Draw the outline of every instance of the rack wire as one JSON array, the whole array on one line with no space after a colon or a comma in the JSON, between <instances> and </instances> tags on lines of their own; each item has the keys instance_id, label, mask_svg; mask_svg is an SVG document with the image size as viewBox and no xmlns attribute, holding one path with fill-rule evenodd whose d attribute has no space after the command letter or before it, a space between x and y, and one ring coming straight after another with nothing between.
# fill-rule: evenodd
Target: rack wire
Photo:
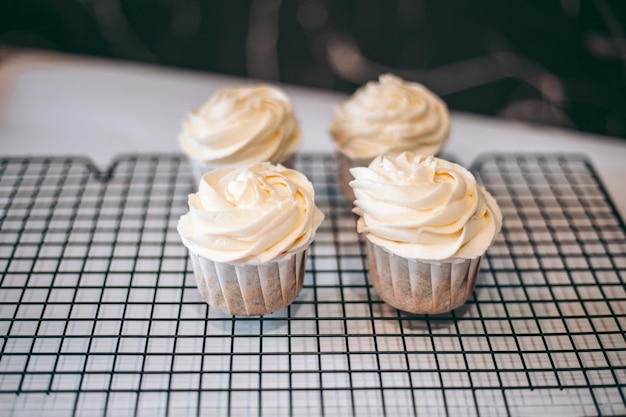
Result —
<instances>
[{"instance_id":1,"label":"rack wire","mask_svg":"<svg viewBox=\"0 0 626 417\"><path fill-rule=\"evenodd\" d=\"M0 164L0 416L116 416L121 415L252 416L394 416L613 415L626 414L626 286L626 229L589 161L581 157L569 155L487 155L473 164L474 173L499 201L505 219L502 233L484 258L475 292L465 306L445 315L419 316L402 313L382 303L368 282L364 243L355 231L355 217L336 184L334 158L328 154L305 154L296 165L315 185L317 204L326 214L307 261L305 286L297 300L286 310L262 317L232 317L208 307L197 292L186 252L175 230L178 217L187 210L186 197L193 189L189 167L180 155L131 155L118 158L106 172L99 172L88 160L77 158L2 158Z\"/></svg>"}]
</instances>

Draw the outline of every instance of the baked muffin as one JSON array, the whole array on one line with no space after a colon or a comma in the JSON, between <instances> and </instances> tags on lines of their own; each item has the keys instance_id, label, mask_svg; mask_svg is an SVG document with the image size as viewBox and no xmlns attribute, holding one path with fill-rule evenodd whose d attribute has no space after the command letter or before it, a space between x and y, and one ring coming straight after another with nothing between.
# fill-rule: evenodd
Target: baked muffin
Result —
<instances>
[{"instance_id":1,"label":"baked muffin","mask_svg":"<svg viewBox=\"0 0 626 417\"><path fill-rule=\"evenodd\" d=\"M357 230L365 235L368 252L369 273L374 288L382 300L394 307L407 312L436 314L448 312L464 304L473 292L482 256L494 240L501 228L502 216L496 201L486 190L477 184L473 175L461 166L435 157L405 152L398 154L383 154L374 159L368 167L351 168L354 179L350 184L356 196L354 212L359 215Z\"/></svg>"},{"instance_id":2,"label":"baked muffin","mask_svg":"<svg viewBox=\"0 0 626 417\"><path fill-rule=\"evenodd\" d=\"M192 166L196 185L204 173L216 168L245 166L257 162L280 163L292 169L295 155L301 145L301 131L300 126L293 112L291 103L286 93L280 88L268 84L242 87L231 87L218 90L209 100L198 109L191 112L185 117L178 139L183 152L187 155Z\"/></svg>"},{"instance_id":3,"label":"baked muffin","mask_svg":"<svg viewBox=\"0 0 626 417\"><path fill-rule=\"evenodd\" d=\"M240 168L226 168L213 170L203 176L197 192L188 196L189 212L181 216L177 228L183 243L188 249L198 288L204 300L212 306L230 314L247 316L268 314L285 308L295 300L303 285L307 251L324 216L314 203L314 191L312 185L304 175L294 170L264 162Z\"/></svg>"},{"instance_id":4,"label":"baked muffin","mask_svg":"<svg viewBox=\"0 0 626 417\"><path fill-rule=\"evenodd\" d=\"M349 183L352 178L349 172L350 167L367 166L377 155L388 152L398 153L408 151L425 155L437 155L447 141L450 130L450 119L447 106L437 95L421 84L405 81L398 77L390 74L380 75L378 82L372 81L361 87L346 101L335 106L335 117L330 127L330 132L336 151L338 175L338 181L345 195L351 202L355 198Z\"/></svg>"}]
</instances>

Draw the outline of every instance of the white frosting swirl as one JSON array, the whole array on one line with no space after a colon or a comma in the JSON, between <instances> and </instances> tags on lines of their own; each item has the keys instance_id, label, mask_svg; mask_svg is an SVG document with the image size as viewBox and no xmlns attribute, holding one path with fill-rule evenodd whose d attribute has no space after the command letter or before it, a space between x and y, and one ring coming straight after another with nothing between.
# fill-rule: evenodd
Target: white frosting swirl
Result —
<instances>
[{"instance_id":1,"label":"white frosting swirl","mask_svg":"<svg viewBox=\"0 0 626 417\"><path fill-rule=\"evenodd\" d=\"M426 155L437 154L441 149L448 138L450 129L450 119L446 104L435 94L421 84L405 81L391 74L380 75L379 82L371 81L357 90L349 100L335 107L335 118L330 128L330 133L337 149L350 158L370 160L381 153L411 151Z\"/></svg>"},{"instance_id":2,"label":"white frosting swirl","mask_svg":"<svg viewBox=\"0 0 626 417\"><path fill-rule=\"evenodd\" d=\"M398 155L384 154L379 156L367 167L352 168L351 172L355 179L350 184L356 196L354 212L360 216L357 227L372 243L381 246L402 257L434 261L458 258L473 259L483 254L494 240L502 225L502 215L495 199L483 188L478 186L473 175L462 166L431 156L422 156L407 151Z\"/></svg>"},{"instance_id":3,"label":"white frosting swirl","mask_svg":"<svg viewBox=\"0 0 626 417\"><path fill-rule=\"evenodd\" d=\"M229 88L217 91L201 108L192 112L186 116L179 137L179 142L182 149L190 158L217 166L243 166L251 163L267 161L274 163L283 162L296 152L301 142L301 130L298 122L293 113L290 100L283 90L269 85Z\"/></svg>"},{"instance_id":4,"label":"white frosting swirl","mask_svg":"<svg viewBox=\"0 0 626 417\"><path fill-rule=\"evenodd\" d=\"M180 217L178 231L186 247L198 255L217 262L261 264L306 249L313 239L317 228L325 216L315 205L313 186L304 175L294 170L265 162L242 168L226 168L214 170L204 175L199 185L198 192L189 196L189 212Z\"/></svg>"}]
</instances>

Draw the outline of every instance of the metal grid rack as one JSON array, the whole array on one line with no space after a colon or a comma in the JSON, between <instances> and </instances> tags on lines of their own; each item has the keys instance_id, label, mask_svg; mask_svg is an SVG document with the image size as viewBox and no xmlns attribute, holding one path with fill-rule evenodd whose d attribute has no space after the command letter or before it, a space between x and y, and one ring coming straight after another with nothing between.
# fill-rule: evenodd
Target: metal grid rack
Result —
<instances>
[{"instance_id":1,"label":"metal grid rack","mask_svg":"<svg viewBox=\"0 0 626 417\"><path fill-rule=\"evenodd\" d=\"M494 155L481 158L472 169L501 204L505 220L502 232L484 259L475 293L464 307L440 316L415 316L399 312L381 302L368 282L363 241L355 233L355 217L335 182L335 159L329 155L302 155L297 165L315 184L317 203L326 215L308 258L305 286L298 299L286 310L260 318L231 317L207 307L197 292L186 253L174 228L180 214L186 211L186 195L192 191L189 168L180 155L133 155L119 158L106 173L100 173L86 160L74 158L12 158L0 160L0 409L0 416L40 415L53 416L139 415L374 416L616 415L626 413L626 289L626 229L590 164L582 157L551 155Z\"/></svg>"}]
</instances>

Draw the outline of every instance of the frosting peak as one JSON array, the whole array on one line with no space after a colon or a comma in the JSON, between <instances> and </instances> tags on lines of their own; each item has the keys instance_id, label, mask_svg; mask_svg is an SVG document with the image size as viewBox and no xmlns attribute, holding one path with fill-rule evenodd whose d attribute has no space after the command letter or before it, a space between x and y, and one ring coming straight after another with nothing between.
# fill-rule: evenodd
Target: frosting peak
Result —
<instances>
[{"instance_id":1,"label":"frosting peak","mask_svg":"<svg viewBox=\"0 0 626 417\"><path fill-rule=\"evenodd\" d=\"M357 227L359 232L364 232L369 240L402 257L426 260L445 260L453 258L471 259L482 255L492 243L501 227L502 219L500 210L494 198L483 188L478 186L473 175L462 166L431 156L423 156L408 152L397 154L383 154L374 159L368 167L351 168L351 172L355 179L350 184L356 196L354 212L360 216Z\"/></svg>"},{"instance_id":2,"label":"frosting peak","mask_svg":"<svg viewBox=\"0 0 626 417\"><path fill-rule=\"evenodd\" d=\"M284 90L268 85L246 87L226 88L218 91L198 109L188 114L184 120L182 130L179 135L179 142L184 152L192 158L216 166L241 166L256 162L267 161L274 163L283 162L296 152L301 142L301 130L298 122L293 113L291 103Z\"/></svg>"},{"instance_id":3,"label":"frosting peak","mask_svg":"<svg viewBox=\"0 0 626 417\"><path fill-rule=\"evenodd\" d=\"M199 185L198 192L189 196L189 212L180 217L178 231L186 247L197 255L219 262L242 263L262 263L304 250L312 242L316 230L325 216L315 205L313 186L304 175L294 170L265 162L242 168L227 168L214 170L204 175Z\"/></svg>"},{"instance_id":4,"label":"frosting peak","mask_svg":"<svg viewBox=\"0 0 626 417\"><path fill-rule=\"evenodd\" d=\"M450 129L450 119L446 104L434 93L421 84L405 81L398 77L390 74L380 75L378 82L372 81L358 89L349 100L335 107L335 119L330 128L330 133L338 150L353 159L372 159L379 154L386 152L395 152L410 151L426 155L438 153L448 138Z\"/></svg>"}]
</instances>

